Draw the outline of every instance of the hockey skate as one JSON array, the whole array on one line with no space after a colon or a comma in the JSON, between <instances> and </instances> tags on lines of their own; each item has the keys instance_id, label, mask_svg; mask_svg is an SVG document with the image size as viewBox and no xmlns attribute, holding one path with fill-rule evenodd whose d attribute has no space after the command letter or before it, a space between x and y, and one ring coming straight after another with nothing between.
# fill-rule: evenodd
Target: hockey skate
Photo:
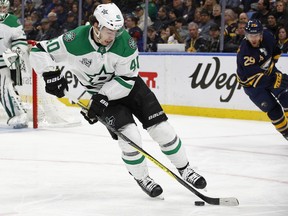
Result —
<instances>
[{"instance_id":1,"label":"hockey skate","mask_svg":"<svg viewBox=\"0 0 288 216\"><path fill-rule=\"evenodd\" d=\"M184 180L191 184L196 188L199 189L203 189L205 188L207 184L206 181L203 176L200 175L193 170L188 164L184 169L178 169L179 172L183 180Z\"/></svg>"},{"instance_id":2,"label":"hockey skate","mask_svg":"<svg viewBox=\"0 0 288 216\"><path fill-rule=\"evenodd\" d=\"M7 123L8 125L9 126L15 129L27 128L28 126L28 120L27 115L28 114L24 113L22 114L21 114L17 116L11 117L13 118L8 119Z\"/></svg>"},{"instance_id":3,"label":"hockey skate","mask_svg":"<svg viewBox=\"0 0 288 216\"><path fill-rule=\"evenodd\" d=\"M160 195L163 191L163 190L159 184L158 184L152 179L148 176L143 179L139 180L135 179L136 181L143 191L151 197L156 197Z\"/></svg>"}]
</instances>

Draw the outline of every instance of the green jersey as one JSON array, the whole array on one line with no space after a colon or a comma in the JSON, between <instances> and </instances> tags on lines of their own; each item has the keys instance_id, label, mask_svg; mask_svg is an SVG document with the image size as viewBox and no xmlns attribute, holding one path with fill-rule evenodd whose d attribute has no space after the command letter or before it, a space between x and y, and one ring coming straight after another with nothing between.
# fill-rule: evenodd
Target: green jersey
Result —
<instances>
[{"instance_id":1,"label":"green jersey","mask_svg":"<svg viewBox=\"0 0 288 216\"><path fill-rule=\"evenodd\" d=\"M127 31L123 30L108 47L103 46L95 42L92 37L92 29L90 25L88 26L81 26L54 39L53 40L39 42L43 49L33 48L30 54L31 66L39 73L50 71L58 64L63 64L68 67L70 71L76 75L80 82L88 91L97 92L107 96L109 100L113 100L122 98L128 95L133 87L134 83L133 77L137 77L139 71L138 52L136 43L130 36Z\"/></svg>"},{"instance_id":2,"label":"green jersey","mask_svg":"<svg viewBox=\"0 0 288 216\"><path fill-rule=\"evenodd\" d=\"M2 55L4 51L8 49L15 50L16 50L18 46L23 52L27 52L28 48L27 42L26 40L26 36L23 30L23 28L18 18L19 17L13 16L15 15L8 14L4 20L0 21L0 68L5 67L6 67L6 65L3 59Z\"/></svg>"}]
</instances>

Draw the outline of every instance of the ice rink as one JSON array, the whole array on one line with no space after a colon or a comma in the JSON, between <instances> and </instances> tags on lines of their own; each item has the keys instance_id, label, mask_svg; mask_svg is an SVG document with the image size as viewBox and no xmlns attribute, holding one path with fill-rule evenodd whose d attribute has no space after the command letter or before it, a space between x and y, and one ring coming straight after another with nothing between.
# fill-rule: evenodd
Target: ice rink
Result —
<instances>
[{"instance_id":1,"label":"ice rink","mask_svg":"<svg viewBox=\"0 0 288 216\"><path fill-rule=\"evenodd\" d=\"M148 161L150 176L164 188L164 200L149 198L140 188L126 170L120 156L120 150L116 141L112 140L104 127L99 123L91 126L84 121L82 126L68 128L26 129L18 130L6 129L0 126L0 216L288 216L288 142L278 134L270 122L263 122L223 119L169 115L169 120L182 140L192 167L205 177L208 183L207 191L202 191L205 195L213 197L237 197L240 203L238 207L216 206L207 204L203 206L195 206L194 201L201 200L154 164ZM139 126L143 139L143 148L169 168L176 173L175 169L144 130Z\"/></svg>"}]
</instances>

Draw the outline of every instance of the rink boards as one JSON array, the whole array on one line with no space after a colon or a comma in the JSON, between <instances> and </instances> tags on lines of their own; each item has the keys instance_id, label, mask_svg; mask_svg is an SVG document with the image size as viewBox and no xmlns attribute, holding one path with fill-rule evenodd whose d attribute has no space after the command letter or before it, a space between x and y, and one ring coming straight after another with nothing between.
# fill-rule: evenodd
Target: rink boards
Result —
<instances>
[{"instance_id":1,"label":"rink boards","mask_svg":"<svg viewBox=\"0 0 288 216\"><path fill-rule=\"evenodd\" d=\"M236 54L211 53L207 54L201 53L178 53L141 53L139 58L140 68L140 75L149 87L157 96L164 109L167 113L197 116L203 116L228 118L259 120L267 120L266 114L258 111L258 108L249 100L248 96L244 94L243 88L237 83L236 76ZM69 71L69 67L64 65L60 65L69 83L70 90L77 93L83 91L76 77ZM285 72L285 66L287 67L287 55L281 57L276 66L283 72ZM65 98L60 100L68 105L69 101ZM87 96L84 100L90 99Z\"/></svg>"}]
</instances>

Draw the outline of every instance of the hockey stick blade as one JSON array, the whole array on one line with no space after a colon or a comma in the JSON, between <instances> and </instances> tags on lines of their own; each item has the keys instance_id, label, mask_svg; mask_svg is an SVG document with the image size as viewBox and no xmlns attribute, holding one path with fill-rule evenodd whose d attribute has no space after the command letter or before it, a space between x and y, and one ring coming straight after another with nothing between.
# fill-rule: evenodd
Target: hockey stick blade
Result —
<instances>
[{"instance_id":1,"label":"hockey stick blade","mask_svg":"<svg viewBox=\"0 0 288 216\"><path fill-rule=\"evenodd\" d=\"M97 117L99 122L100 122L119 137L125 141L130 145L133 147L140 153L159 167L169 175L193 193L207 203L213 205L234 206L238 206L239 204L238 200L237 199L232 197L228 198L214 198L206 196L197 190L169 169L160 162L147 152L131 140L123 134L110 125L100 117ZM87 110L87 107L83 104L81 102L77 102L78 105L85 110Z\"/></svg>"}]
</instances>

